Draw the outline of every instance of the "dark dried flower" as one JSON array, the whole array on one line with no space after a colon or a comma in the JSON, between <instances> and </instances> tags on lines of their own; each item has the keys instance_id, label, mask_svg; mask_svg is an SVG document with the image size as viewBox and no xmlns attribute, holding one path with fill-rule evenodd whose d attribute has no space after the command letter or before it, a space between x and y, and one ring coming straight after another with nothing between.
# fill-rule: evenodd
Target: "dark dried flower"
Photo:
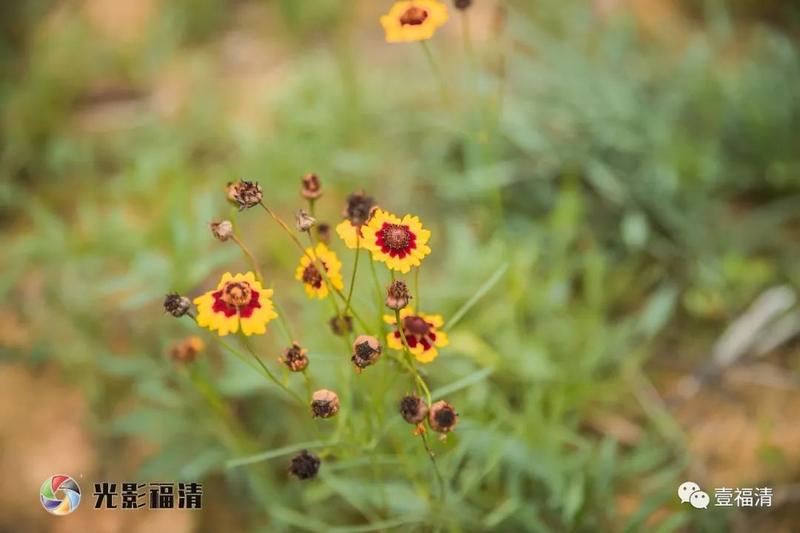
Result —
<instances>
[{"instance_id":1,"label":"dark dried flower","mask_svg":"<svg viewBox=\"0 0 800 533\"><path fill-rule=\"evenodd\" d=\"M302 178L301 189L301 195L308 200L315 200L322 195L322 186L319 177L314 173L308 173Z\"/></svg>"},{"instance_id":2,"label":"dark dried flower","mask_svg":"<svg viewBox=\"0 0 800 533\"><path fill-rule=\"evenodd\" d=\"M228 198L238 206L240 211L249 208L253 207L261 203L263 196L263 191L261 186L257 182L253 182L242 180L228 184Z\"/></svg>"},{"instance_id":3,"label":"dark dried flower","mask_svg":"<svg viewBox=\"0 0 800 533\"><path fill-rule=\"evenodd\" d=\"M293 372L302 372L308 365L309 361L307 355L307 350L302 348L297 342L293 342L291 346L284 349L283 356L280 360L284 364Z\"/></svg>"},{"instance_id":4,"label":"dark dried flower","mask_svg":"<svg viewBox=\"0 0 800 533\"><path fill-rule=\"evenodd\" d=\"M353 329L353 320L351 316L340 316L336 315L329 322L329 323L334 334L338 336L343 336L349 334Z\"/></svg>"},{"instance_id":5,"label":"dark dried flower","mask_svg":"<svg viewBox=\"0 0 800 533\"><path fill-rule=\"evenodd\" d=\"M428 414L428 419L431 429L437 432L445 434L453 430L458 422L458 415L454 408L448 403L442 400L434 403L430 408Z\"/></svg>"},{"instance_id":6,"label":"dark dried flower","mask_svg":"<svg viewBox=\"0 0 800 533\"><path fill-rule=\"evenodd\" d=\"M455 8L461 10L465 10L469 8L472 4L472 0L454 0L454 4Z\"/></svg>"},{"instance_id":7,"label":"dark dried flower","mask_svg":"<svg viewBox=\"0 0 800 533\"><path fill-rule=\"evenodd\" d=\"M415 394L410 394L403 397L400 402L399 410L404 420L410 424L418 425L422 423L428 414L428 408L425 402L420 397Z\"/></svg>"},{"instance_id":8,"label":"dark dried flower","mask_svg":"<svg viewBox=\"0 0 800 533\"><path fill-rule=\"evenodd\" d=\"M327 245L330 244L331 230L331 226L327 223L322 222L317 224L316 229L317 239L321 242Z\"/></svg>"},{"instance_id":9,"label":"dark dried flower","mask_svg":"<svg viewBox=\"0 0 800 533\"><path fill-rule=\"evenodd\" d=\"M405 308L408 304L411 298L406 283L400 280L394 280L388 288L385 303L388 308L395 310L399 310Z\"/></svg>"},{"instance_id":10,"label":"dark dried flower","mask_svg":"<svg viewBox=\"0 0 800 533\"><path fill-rule=\"evenodd\" d=\"M343 217L349 220L355 226L360 226L368 221L375 206L374 198L366 195L363 191L359 191L348 196L346 206L343 212Z\"/></svg>"},{"instance_id":11,"label":"dark dried flower","mask_svg":"<svg viewBox=\"0 0 800 533\"><path fill-rule=\"evenodd\" d=\"M191 336L177 342L170 347L169 354L174 361L181 363L190 363L194 361L199 353L205 348L205 345L201 338L197 336Z\"/></svg>"},{"instance_id":12,"label":"dark dried flower","mask_svg":"<svg viewBox=\"0 0 800 533\"><path fill-rule=\"evenodd\" d=\"M224 242L230 239L234 235L232 223L228 220L224 220L222 221L214 221L209 224L209 226L214 237L219 241Z\"/></svg>"},{"instance_id":13,"label":"dark dried flower","mask_svg":"<svg viewBox=\"0 0 800 533\"><path fill-rule=\"evenodd\" d=\"M338 412L340 404L338 396L332 391L326 389L322 389L313 393L312 397L311 406L312 412L314 417L325 418L329 418L333 416Z\"/></svg>"},{"instance_id":14,"label":"dark dried flower","mask_svg":"<svg viewBox=\"0 0 800 533\"><path fill-rule=\"evenodd\" d=\"M313 479L318 473L321 463L319 458L306 450L302 450L299 454L292 458L289 469L289 473L301 480Z\"/></svg>"},{"instance_id":15,"label":"dark dried flower","mask_svg":"<svg viewBox=\"0 0 800 533\"><path fill-rule=\"evenodd\" d=\"M166 294L163 306L166 312L177 318L187 314L191 308L191 301L186 297L174 292Z\"/></svg>"},{"instance_id":16,"label":"dark dried flower","mask_svg":"<svg viewBox=\"0 0 800 533\"><path fill-rule=\"evenodd\" d=\"M358 371L367 367L375 363L379 358L381 354L381 345L375 337L366 335L359 335L355 340L353 344L353 355L351 359Z\"/></svg>"},{"instance_id":17,"label":"dark dried flower","mask_svg":"<svg viewBox=\"0 0 800 533\"><path fill-rule=\"evenodd\" d=\"M316 225L316 219L308 214L304 209L300 209L296 214L296 226L299 232L306 232Z\"/></svg>"}]
</instances>

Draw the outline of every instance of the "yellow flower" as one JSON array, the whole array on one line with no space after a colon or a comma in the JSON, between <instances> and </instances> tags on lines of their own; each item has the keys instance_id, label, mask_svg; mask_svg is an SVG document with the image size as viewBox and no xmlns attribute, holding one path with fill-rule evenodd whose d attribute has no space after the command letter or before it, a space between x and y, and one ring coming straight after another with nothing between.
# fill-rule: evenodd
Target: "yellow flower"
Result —
<instances>
[{"instance_id":1,"label":"yellow flower","mask_svg":"<svg viewBox=\"0 0 800 533\"><path fill-rule=\"evenodd\" d=\"M436 0L412 0L395 2L388 14L382 16L380 20L385 32L385 38L388 43L411 42L430 39L437 28L443 25L448 19L447 9L445 5Z\"/></svg>"},{"instance_id":2,"label":"yellow flower","mask_svg":"<svg viewBox=\"0 0 800 533\"><path fill-rule=\"evenodd\" d=\"M321 262L325 270L327 277L335 288L339 290L343 290L343 283L341 273L341 263L334 252L327 248L326 244L318 243L315 249L307 248L297 268L295 278L303 282L307 295L312 298L324 299L329 294L329 289L324 278L316 266Z\"/></svg>"},{"instance_id":3,"label":"yellow flower","mask_svg":"<svg viewBox=\"0 0 800 533\"><path fill-rule=\"evenodd\" d=\"M351 249L359 248L360 238L357 233L360 231L360 227L356 227L350 220L345 219L336 226L336 231L339 236L344 242L347 247Z\"/></svg>"},{"instance_id":4,"label":"yellow flower","mask_svg":"<svg viewBox=\"0 0 800 533\"><path fill-rule=\"evenodd\" d=\"M400 317L404 334L410 350L420 363L429 363L437 357L438 353L437 347L443 347L449 345L449 339L446 333L439 330L443 325L443 319L441 315L429 315L422 313L415 313L410 307L400 310ZM395 329L387 335L387 343L389 347L398 350L403 350L403 342L397 323L395 315L384 315L384 321L388 324L395 325Z\"/></svg>"},{"instance_id":5,"label":"yellow flower","mask_svg":"<svg viewBox=\"0 0 800 533\"><path fill-rule=\"evenodd\" d=\"M199 326L215 331L221 336L237 332L241 326L242 333L248 336L254 334L265 334L266 324L278 316L273 307L271 299L274 290L263 288L252 272L233 275L227 272L222 277L216 290L207 292L193 300L198 309L197 322Z\"/></svg>"},{"instance_id":6,"label":"yellow flower","mask_svg":"<svg viewBox=\"0 0 800 533\"><path fill-rule=\"evenodd\" d=\"M373 260L385 262L389 269L407 273L412 267L420 265L423 258L431 252L427 244L431 234L429 230L424 229L418 217L406 214L402 219L381 209L377 209L369 222L362 227L362 246L371 251Z\"/></svg>"}]
</instances>

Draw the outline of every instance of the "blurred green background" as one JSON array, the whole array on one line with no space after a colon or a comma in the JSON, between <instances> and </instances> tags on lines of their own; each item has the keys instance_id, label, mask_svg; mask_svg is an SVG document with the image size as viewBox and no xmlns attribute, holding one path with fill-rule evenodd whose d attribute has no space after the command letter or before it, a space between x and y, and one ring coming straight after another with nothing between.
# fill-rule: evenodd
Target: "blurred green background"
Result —
<instances>
[{"instance_id":1,"label":"blurred green background","mask_svg":"<svg viewBox=\"0 0 800 533\"><path fill-rule=\"evenodd\" d=\"M799 407L797 322L762 351L747 343L733 356L713 359L721 336L770 287L783 286L790 294L800 281L800 67L797 42L800 14L794 2L639 0L549 1L479 0L463 14L450 7L451 19L429 43L439 72L432 70L419 44L387 45L377 19L392 3L327 0L32 0L0 3L0 219L3 228L0 260L0 467L0 531L221 531L699 531L796 530L800 432L790 416ZM438 500L429 460L395 412L397 399L412 385L387 363L354 377L339 340L319 325L331 315L327 304L307 301L293 274L298 252L262 212L233 213L224 198L224 183L241 177L261 182L267 203L288 219L301 205L299 177L317 171L326 189L318 207L321 220L336 224L348 192L363 188L393 212L418 214L434 234L420 278L425 311L451 316L478 292L479 297L451 334L452 343L425 372L437 396L446 396L462 415L457 433L434 447L449 488L447 501ZM315 440L307 415L211 341L193 370L177 367L166 355L171 344L196 331L162 313L162 295L172 289L194 296L214 285L221 272L248 268L234 246L215 242L206 226L211 219L233 215L310 355L314 383L338 390L353 409L322 434L341 436L315 482L301 484L285 475L293 446ZM93 511L90 492L92 481L202 480L206 486L203 512ZM772 486L777 494L771 509L693 509L677 500L676 487L688 478L710 488ZM44 515L32 495L45 477L63 471L85 482L85 508L62 520ZM378 312L367 268L360 271L355 302L371 316ZM255 345L274 370L285 339L274 328ZM678 386L700 369L710 375L690 397ZM262 460L235 467L228 460L272 450ZM333 237L347 277L354 257ZM793 300L781 311L790 319L799 313ZM300 392L303 382L282 374Z\"/></svg>"}]
</instances>

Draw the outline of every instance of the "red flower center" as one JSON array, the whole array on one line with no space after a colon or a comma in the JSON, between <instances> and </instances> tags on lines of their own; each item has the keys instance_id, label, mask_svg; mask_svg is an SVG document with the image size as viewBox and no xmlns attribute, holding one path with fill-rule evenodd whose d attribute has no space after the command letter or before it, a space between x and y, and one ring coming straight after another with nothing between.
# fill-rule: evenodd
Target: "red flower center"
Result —
<instances>
[{"instance_id":1,"label":"red flower center","mask_svg":"<svg viewBox=\"0 0 800 533\"><path fill-rule=\"evenodd\" d=\"M411 315L403 318L402 323L403 333L410 348L414 348L420 343L425 351L429 350L433 345L437 337L434 328L433 324L426 322L422 317ZM401 341L402 339L399 329L394 332L394 337Z\"/></svg>"},{"instance_id":2,"label":"red flower center","mask_svg":"<svg viewBox=\"0 0 800 533\"><path fill-rule=\"evenodd\" d=\"M259 300L259 292L254 290L247 282L233 281L225 284L221 290L215 291L212 295L214 302L212 308L213 312L223 313L226 317L230 317L234 315L238 312L242 318L247 318L251 316L254 310L261 307Z\"/></svg>"},{"instance_id":3,"label":"red flower center","mask_svg":"<svg viewBox=\"0 0 800 533\"><path fill-rule=\"evenodd\" d=\"M323 279L322 275L317 268L315 264L310 264L305 267L302 276L302 281L307 284L308 284L317 289L321 287ZM327 266L323 261L322 263L324 268L327 273L328 270Z\"/></svg>"},{"instance_id":4,"label":"red flower center","mask_svg":"<svg viewBox=\"0 0 800 533\"><path fill-rule=\"evenodd\" d=\"M382 252L393 257L403 258L416 248L416 235L410 231L408 226L397 224L391 224L384 222L381 228L376 234L376 245L380 247Z\"/></svg>"},{"instance_id":5,"label":"red flower center","mask_svg":"<svg viewBox=\"0 0 800 533\"><path fill-rule=\"evenodd\" d=\"M411 25L413 26L420 25L428 18L428 13L425 9L415 6L411 6L401 15L400 20L401 25Z\"/></svg>"}]
</instances>

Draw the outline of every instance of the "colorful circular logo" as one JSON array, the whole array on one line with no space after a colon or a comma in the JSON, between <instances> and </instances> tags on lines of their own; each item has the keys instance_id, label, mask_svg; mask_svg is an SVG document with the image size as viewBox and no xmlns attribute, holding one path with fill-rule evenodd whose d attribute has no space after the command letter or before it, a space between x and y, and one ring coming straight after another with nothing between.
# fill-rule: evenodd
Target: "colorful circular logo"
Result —
<instances>
[{"instance_id":1,"label":"colorful circular logo","mask_svg":"<svg viewBox=\"0 0 800 533\"><path fill-rule=\"evenodd\" d=\"M65 475L55 475L44 481L40 489L40 496L41 502L45 510L51 514L62 516L69 514L76 510L80 503L81 497L80 487L74 479Z\"/></svg>"}]
</instances>

